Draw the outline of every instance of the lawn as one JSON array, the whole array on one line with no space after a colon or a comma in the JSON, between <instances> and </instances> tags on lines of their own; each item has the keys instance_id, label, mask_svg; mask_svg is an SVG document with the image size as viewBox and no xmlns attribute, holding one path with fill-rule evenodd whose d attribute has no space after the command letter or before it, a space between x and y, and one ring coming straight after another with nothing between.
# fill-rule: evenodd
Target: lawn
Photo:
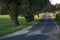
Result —
<instances>
[{"instance_id":1,"label":"lawn","mask_svg":"<svg viewBox=\"0 0 60 40\"><path fill-rule=\"evenodd\" d=\"M36 20L38 20L38 18L36 14L35 17L34 15L35 21L31 22L26 22L25 18L20 16L18 17L20 25L18 26L12 26L10 21L12 20L10 19L9 15L0 15L0 36L2 36L15 32L19 30L21 30L30 26L37 22ZM39 19L41 19L43 14L44 13L40 14L40 18Z\"/></svg>"}]
</instances>

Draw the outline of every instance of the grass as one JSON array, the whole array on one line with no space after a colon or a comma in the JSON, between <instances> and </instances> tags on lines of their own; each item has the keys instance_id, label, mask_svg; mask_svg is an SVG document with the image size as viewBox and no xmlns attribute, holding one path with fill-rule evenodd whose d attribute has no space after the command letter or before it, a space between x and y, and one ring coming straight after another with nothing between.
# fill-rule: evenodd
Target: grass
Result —
<instances>
[{"instance_id":1,"label":"grass","mask_svg":"<svg viewBox=\"0 0 60 40\"><path fill-rule=\"evenodd\" d=\"M19 30L21 30L30 26L34 24L35 23L38 18L37 19L37 15L34 16L35 20L35 21L31 22L26 22L25 18L20 16L18 17L20 25L15 27L13 26L11 26L11 21L10 23L11 20L9 16L7 15L0 15L0 36L2 36L15 32ZM41 19L43 15L43 14L44 13L40 14L40 18L38 19Z\"/></svg>"},{"instance_id":2,"label":"grass","mask_svg":"<svg viewBox=\"0 0 60 40\"><path fill-rule=\"evenodd\" d=\"M56 15L60 13L60 11L57 11L54 16L54 20L55 20L59 27L60 30L60 19L58 20L57 18L59 18L59 17L56 18ZM59 32L59 40L60 40L60 31Z\"/></svg>"}]
</instances>

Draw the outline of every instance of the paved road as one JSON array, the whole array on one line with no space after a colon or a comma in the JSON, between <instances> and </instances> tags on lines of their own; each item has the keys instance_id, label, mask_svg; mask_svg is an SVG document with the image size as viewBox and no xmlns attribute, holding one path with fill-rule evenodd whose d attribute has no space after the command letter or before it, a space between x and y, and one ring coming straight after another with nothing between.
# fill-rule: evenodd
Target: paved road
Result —
<instances>
[{"instance_id":1,"label":"paved road","mask_svg":"<svg viewBox=\"0 0 60 40\"><path fill-rule=\"evenodd\" d=\"M50 17L46 16L46 13L41 21L40 21L36 24L31 27L31 28L25 30L23 31L27 33L23 33L20 35L15 36L6 38L0 39L1 40L57 40L57 32L58 34L57 26L53 19ZM27 31L29 32L26 32Z\"/></svg>"}]
</instances>

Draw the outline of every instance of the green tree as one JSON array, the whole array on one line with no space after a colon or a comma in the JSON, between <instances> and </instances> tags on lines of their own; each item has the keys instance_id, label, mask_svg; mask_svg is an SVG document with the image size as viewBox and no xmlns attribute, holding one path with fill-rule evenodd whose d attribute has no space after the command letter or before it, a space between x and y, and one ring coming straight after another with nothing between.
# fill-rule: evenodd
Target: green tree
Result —
<instances>
[{"instance_id":1,"label":"green tree","mask_svg":"<svg viewBox=\"0 0 60 40\"><path fill-rule=\"evenodd\" d=\"M4 6L9 14L11 18L12 24L13 25L19 25L18 18L18 14L19 8L21 1L22 0L0 0L2 5L0 6Z\"/></svg>"},{"instance_id":2,"label":"green tree","mask_svg":"<svg viewBox=\"0 0 60 40\"><path fill-rule=\"evenodd\" d=\"M4 9L2 7L4 7L5 10L6 8L6 10L9 14L11 18L12 24L15 25L19 25L18 18L18 14L23 15L28 22L35 20L34 19L34 15L37 14L38 14L43 11L43 12L47 12L48 8L50 8L50 4L49 0L0 0L1 3L0 3L2 9Z\"/></svg>"}]
</instances>

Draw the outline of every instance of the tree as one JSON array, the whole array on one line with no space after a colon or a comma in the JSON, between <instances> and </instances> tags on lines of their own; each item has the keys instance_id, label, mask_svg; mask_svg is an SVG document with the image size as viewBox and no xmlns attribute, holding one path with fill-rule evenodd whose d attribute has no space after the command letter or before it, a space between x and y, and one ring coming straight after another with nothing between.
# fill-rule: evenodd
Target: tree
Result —
<instances>
[{"instance_id":1,"label":"tree","mask_svg":"<svg viewBox=\"0 0 60 40\"><path fill-rule=\"evenodd\" d=\"M9 14L11 18L12 24L13 25L19 25L18 18L18 14L23 15L28 22L33 21L34 20L34 16L36 13L37 11L37 15L38 14L43 11L43 12L47 12L48 8L49 8L50 8L50 4L49 0L0 0L1 4L0 2L0 5L4 7ZM49 10L50 10L51 9L49 9Z\"/></svg>"},{"instance_id":2,"label":"tree","mask_svg":"<svg viewBox=\"0 0 60 40\"><path fill-rule=\"evenodd\" d=\"M33 5L31 4L32 0L25 0L23 1L22 2L22 6L21 7L22 11L21 11L23 16L24 16L27 21L30 22L34 20L34 16L33 9L32 10Z\"/></svg>"},{"instance_id":3,"label":"tree","mask_svg":"<svg viewBox=\"0 0 60 40\"><path fill-rule=\"evenodd\" d=\"M18 18L18 14L19 8L21 1L22 0L0 0L2 5L2 6L6 7L6 9L8 12L11 18L12 24L13 25L19 25Z\"/></svg>"}]
</instances>

